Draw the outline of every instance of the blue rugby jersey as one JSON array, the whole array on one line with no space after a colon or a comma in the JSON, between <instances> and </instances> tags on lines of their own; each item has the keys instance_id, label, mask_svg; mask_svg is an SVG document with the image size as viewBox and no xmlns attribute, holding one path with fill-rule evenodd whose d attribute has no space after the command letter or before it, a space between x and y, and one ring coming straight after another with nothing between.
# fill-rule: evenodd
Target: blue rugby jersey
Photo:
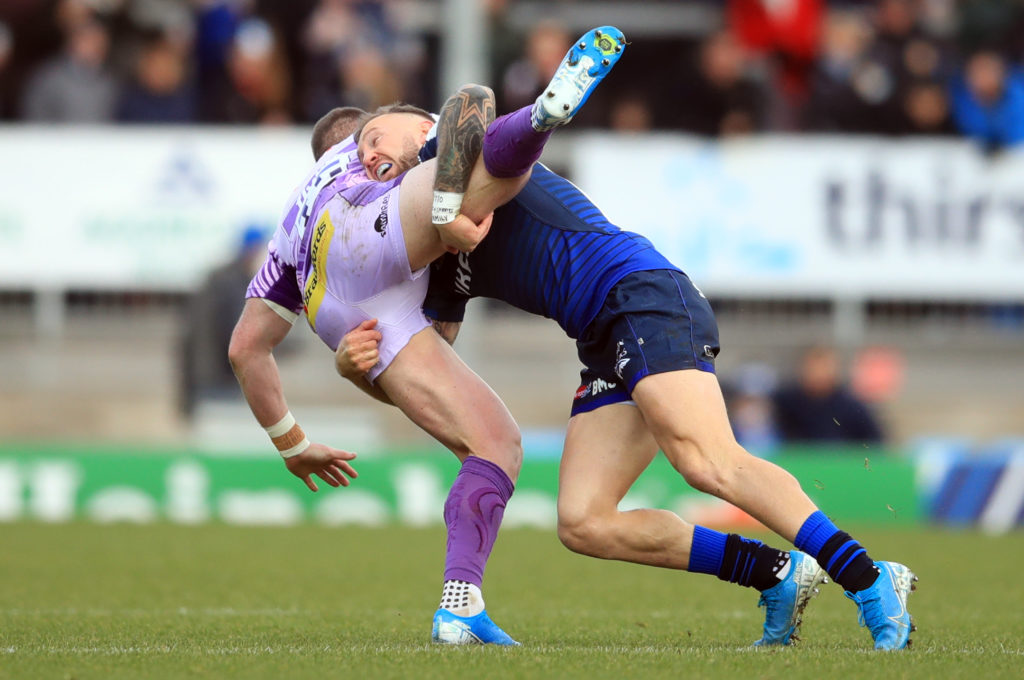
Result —
<instances>
[{"instance_id":1,"label":"blue rugby jersey","mask_svg":"<svg viewBox=\"0 0 1024 680\"><path fill-rule=\"evenodd\" d=\"M466 301L472 297L489 297L501 300L525 311L555 319L571 338L578 338L600 309L610 289L626 275L633 272L660 269L680 270L654 249L648 238L623 230L610 223L600 211L575 185L537 163L531 179L515 199L496 210L490 233L471 254L444 255L432 265L429 289L423 308L428 317L443 321L463 321Z\"/></svg>"}]
</instances>

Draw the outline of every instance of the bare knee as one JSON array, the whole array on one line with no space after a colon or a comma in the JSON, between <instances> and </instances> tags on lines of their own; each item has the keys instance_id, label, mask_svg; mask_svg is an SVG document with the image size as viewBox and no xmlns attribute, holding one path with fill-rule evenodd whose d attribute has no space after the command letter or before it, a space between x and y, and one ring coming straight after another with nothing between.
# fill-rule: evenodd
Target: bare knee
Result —
<instances>
[{"instance_id":1,"label":"bare knee","mask_svg":"<svg viewBox=\"0 0 1024 680\"><path fill-rule=\"evenodd\" d=\"M673 465L691 487L699 491L720 497L729 496L738 470L742 468L743 461L751 455L736 443L728 444L713 448L687 441L683 446L678 447L676 453L669 456Z\"/></svg>"},{"instance_id":2,"label":"bare knee","mask_svg":"<svg viewBox=\"0 0 1024 680\"><path fill-rule=\"evenodd\" d=\"M499 466L515 484L522 466L523 452L520 433L517 428L504 433L500 436L494 438L484 447L471 447L469 453L489 461Z\"/></svg>"},{"instance_id":3,"label":"bare knee","mask_svg":"<svg viewBox=\"0 0 1024 680\"><path fill-rule=\"evenodd\" d=\"M603 551L605 532L603 523L595 518L582 513L567 513L559 512L557 532L559 539L565 547L574 552L585 555L599 557L603 556Z\"/></svg>"}]
</instances>

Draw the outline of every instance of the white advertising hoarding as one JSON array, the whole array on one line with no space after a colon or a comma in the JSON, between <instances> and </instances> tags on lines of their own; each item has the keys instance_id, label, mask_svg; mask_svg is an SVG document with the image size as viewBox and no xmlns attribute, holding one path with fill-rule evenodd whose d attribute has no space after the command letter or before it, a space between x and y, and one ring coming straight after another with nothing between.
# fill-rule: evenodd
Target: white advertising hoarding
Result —
<instances>
[{"instance_id":1,"label":"white advertising hoarding","mask_svg":"<svg viewBox=\"0 0 1024 680\"><path fill-rule=\"evenodd\" d=\"M811 137L758 137L718 144L674 136L643 137L588 135L575 145L571 166L579 184L616 225L645 235L710 294L875 297L1024 298L1024 151L987 158L965 141Z\"/></svg>"},{"instance_id":2,"label":"white advertising hoarding","mask_svg":"<svg viewBox=\"0 0 1024 680\"><path fill-rule=\"evenodd\" d=\"M312 164L308 131L223 128L80 128L0 127L0 250L4 264L0 269L0 285L10 288L46 289L127 287L179 290L192 288L208 269L231 256L246 225L257 224L271 231L291 191Z\"/></svg>"}]
</instances>

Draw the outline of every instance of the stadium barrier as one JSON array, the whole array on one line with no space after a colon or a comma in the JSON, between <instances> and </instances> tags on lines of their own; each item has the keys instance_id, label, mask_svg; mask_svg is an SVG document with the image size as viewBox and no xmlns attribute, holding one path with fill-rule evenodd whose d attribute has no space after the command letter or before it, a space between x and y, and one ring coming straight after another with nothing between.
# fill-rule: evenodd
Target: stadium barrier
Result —
<instances>
[{"instance_id":1,"label":"stadium barrier","mask_svg":"<svg viewBox=\"0 0 1024 680\"><path fill-rule=\"evenodd\" d=\"M616 224L647 235L671 260L686 263L688 273L710 293L735 296L1016 300L1024 286L1024 202L1018 190L1024 177L1024 152L1007 152L995 162L966 140L893 140L888 138L766 135L714 143L682 135L625 136L603 133L566 134L563 147L570 174ZM0 195L0 251L7 256L0 272L0 290L64 291L69 289L190 291L210 267L229 257L245 224L274 225L291 189L312 164L306 129L142 128L62 129L0 126L0 180L9 190ZM61 188L60 219L37 207L52 204L52 184L27 179L54 175L53 158L63 167L90 169Z\"/></svg>"},{"instance_id":2,"label":"stadium barrier","mask_svg":"<svg viewBox=\"0 0 1024 680\"><path fill-rule=\"evenodd\" d=\"M7 446L0 449L0 521L26 520L60 522L80 520L141 523L163 521L192 524L214 521L242 525L289 525L311 521L325 526L402 524L417 526L441 525L445 492L459 469L455 458L437 450L380 455L357 460L358 480L348 489L335 490L320 482L321 492L312 495L270 452L264 457L218 455L191 450L70 447L50 445ZM793 451L775 459L799 479L810 494L838 522L909 526L923 518L915 482L915 467L912 461L880 451L857 449L822 452ZM658 457L622 502L621 508L652 507L671 509L691 521L711 526L756 528L757 523L732 506L689 489L663 456ZM555 527L558 459L527 459L505 517L505 526Z\"/></svg>"},{"instance_id":3,"label":"stadium barrier","mask_svg":"<svg viewBox=\"0 0 1024 680\"><path fill-rule=\"evenodd\" d=\"M1024 526L1024 440L1006 440L979 447L961 440L940 440L923 441L919 446L918 463L919 483L927 515L933 522L957 527L979 527L987 532L1000 533Z\"/></svg>"}]
</instances>

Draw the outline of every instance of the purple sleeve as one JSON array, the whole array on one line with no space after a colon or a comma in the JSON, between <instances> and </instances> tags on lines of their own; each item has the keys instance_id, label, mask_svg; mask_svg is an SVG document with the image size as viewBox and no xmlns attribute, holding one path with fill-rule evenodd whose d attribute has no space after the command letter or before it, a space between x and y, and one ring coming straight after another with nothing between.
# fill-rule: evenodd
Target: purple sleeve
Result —
<instances>
[{"instance_id":1,"label":"purple sleeve","mask_svg":"<svg viewBox=\"0 0 1024 680\"><path fill-rule=\"evenodd\" d=\"M273 253L268 253L268 257L250 283L246 292L246 298L261 298L269 300L296 313L301 313L303 306L301 293L298 286L295 268L289 265L281 263Z\"/></svg>"}]
</instances>

